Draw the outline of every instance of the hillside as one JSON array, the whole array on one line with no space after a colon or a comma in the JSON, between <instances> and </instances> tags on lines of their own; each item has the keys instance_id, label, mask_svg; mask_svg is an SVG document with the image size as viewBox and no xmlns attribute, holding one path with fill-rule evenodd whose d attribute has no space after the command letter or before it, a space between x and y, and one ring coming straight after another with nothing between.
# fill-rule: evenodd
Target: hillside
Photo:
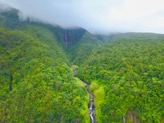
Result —
<instances>
[{"instance_id":1,"label":"hillside","mask_svg":"<svg viewBox=\"0 0 164 123\"><path fill-rule=\"evenodd\" d=\"M127 123L132 122L137 123L141 122L152 123L163 123L164 114L163 110L164 104L164 89L163 91L164 83L164 35L150 34L140 34L130 33L128 34L120 34L116 35L111 39L103 44L100 48L96 48L94 51L89 57L79 68L78 77L87 82L91 84L90 89L95 95L95 101L97 112L97 119L99 123L101 122L103 123L108 121L113 122L121 123L123 118L127 119Z\"/></svg>"},{"instance_id":2,"label":"hillside","mask_svg":"<svg viewBox=\"0 0 164 123\"><path fill-rule=\"evenodd\" d=\"M22 123L26 122L33 123L43 123L47 122L56 123L89 123L91 118L90 116L89 103L89 96L93 96L92 102L94 103L95 109L95 120L99 123L126 123L164 123L164 110L163 112L164 102L164 35L147 33L120 33L107 36L103 35L94 35L81 28L71 29L63 29L59 27L41 23L42 22L20 21L19 19L17 10L12 10L12 11L0 13L0 98L0 122L10 123Z\"/></svg>"},{"instance_id":3,"label":"hillside","mask_svg":"<svg viewBox=\"0 0 164 123\"><path fill-rule=\"evenodd\" d=\"M41 26L31 23L22 23L20 22L19 26L13 28L9 26L8 27L12 29L8 29L0 26L0 50L1 54L0 59L0 97L0 122L73 122L77 121L86 122L90 119L87 115L87 105L88 101L87 94L83 85L75 78L71 69L68 65L67 55L61 44L57 40L57 36L43 26Z\"/></svg>"}]
</instances>

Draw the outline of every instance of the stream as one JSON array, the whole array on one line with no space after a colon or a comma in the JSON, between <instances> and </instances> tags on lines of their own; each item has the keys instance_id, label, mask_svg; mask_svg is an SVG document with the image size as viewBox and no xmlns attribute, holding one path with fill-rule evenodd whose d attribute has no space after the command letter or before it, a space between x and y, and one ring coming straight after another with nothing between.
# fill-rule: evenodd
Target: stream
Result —
<instances>
[{"instance_id":1,"label":"stream","mask_svg":"<svg viewBox=\"0 0 164 123\"><path fill-rule=\"evenodd\" d=\"M88 106L90 119L90 123L96 123L95 118L95 108L94 101L94 97L93 92L92 94L89 90L89 84L88 84L84 82L82 82L86 84L86 88L89 95L89 102Z\"/></svg>"},{"instance_id":2,"label":"stream","mask_svg":"<svg viewBox=\"0 0 164 123\"><path fill-rule=\"evenodd\" d=\"M91 121L91 123L95 123L95 112L94 107L95 109L94 102L94 98L92 93L89 93L90 100L89 107L89 113Z\"/></svg>"},{"instance_id":3,"label":"stream","mask_svg":"<svg viewBox=\"0 0 164 123\"><path fill-rule=\"evenodd\" d=\"M90 123L97 123L95 117L95 110L94 97L93 93L89 91L89 86L91 86L87 83L81 80L81 82L85 84L86 86L86 90L89 96L89 102L88 107L90 119ZM76 76L77 72L75 68L73 71L75 78Z\"/></svg>"}]
</instances>

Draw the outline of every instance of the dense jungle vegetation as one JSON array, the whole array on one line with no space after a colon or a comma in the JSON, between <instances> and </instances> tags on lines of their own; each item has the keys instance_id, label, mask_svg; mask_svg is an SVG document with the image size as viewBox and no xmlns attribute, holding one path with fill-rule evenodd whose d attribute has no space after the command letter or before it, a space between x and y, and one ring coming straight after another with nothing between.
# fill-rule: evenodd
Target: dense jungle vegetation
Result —
<instances>
[{"instance_id":1,"label":"dense jungle vegetation","mask_svg":"<svg viewBox=\"0 0 164 123\"><path fill-rule=\"evenodd\" d=\"M164 35L148 34L118 34L108 41L101 46L101 48L97 48L93 51L89 57L79 68L78 77L87 82L91 83L90 89L94 92L97 109L97 114L98 121L104 123L108 121L113 122L122 123L122 116L127 116L127 118L132 119L127 114L128 112L135 117L140 120L144 123L162 123L164 115L164 89L163 91L164 85Z\"/></svg>"},{"instance_id":2,"label":"dense jungle vegetation","mask_svg":"<svg viewBox=\"0 0 164 123\"><path fill-rule=\"evenodd\" d=\"M0 122L18 122L22 123L27 122L73 122L77 121L86 122L89 120L89 116L87 114L87 104L88 100L87 93L84 86L80 82L77 78L75 78L71 69L68 65L68 62L65 50L63 48L59 43L56 38L54 34L47 29L37 25L33 24L21 24L19 29L8 29L0 26L0 53L1 51L0 60L0 113Z\"/></svg>"},{"instance_id":3,"label":"dense jungle vegetation","mask_svg":"<svg viewBox=\"0 0 164 123\"><path fill-rule=\"evenodd\" d=\"M54 27L50 25L35 22L31 22L28 20L23 22L19 21L16 9L11 12L0 12L0 98L0 122L5 123L41 123L41 122L45 123L49 122L54 123L89 123L88 101L88 95L83 81L90 85L89 89L94 95L95 99L96 119L98 123L122 123L125 118L127 123L164 123L164 39L164 35L156 34L138 33L115 34L108 36L103 36L93 35L83 29L68 29L66 30L59 27ZM74 74L75 70L77 72L76 77Z\"/></svg>"}]
</instances>

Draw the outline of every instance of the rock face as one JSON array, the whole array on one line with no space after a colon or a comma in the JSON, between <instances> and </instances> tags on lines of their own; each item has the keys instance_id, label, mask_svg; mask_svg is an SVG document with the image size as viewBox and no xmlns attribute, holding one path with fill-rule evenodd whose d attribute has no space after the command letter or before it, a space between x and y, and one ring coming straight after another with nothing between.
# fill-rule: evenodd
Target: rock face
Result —
<instances>
[{"instance_id":1,"label":"rock face","mask_svg":"<svg viewBox=\"0 0 164 123\"><path fill-rule=\"evenodd\" d=\"M96 123L95 120L95 111L94 98L93 94L89 92L90 103L89 104L88 108L89 108L90 122L92 123Z\"/></svg>"},{"instance_id":2,"label":"rock face","mask_svg":"<svg viewBox=\"0 0 164 123\"><path fill-rule=\"evenodd\" d=\"M68 47L69 43L68 37L68 33L67 30L65 30L64 35L64 40L66 48Z\"/></svg>"},{"instance_id":3,"label":"rock face","mask_svg":"<svg viewBox=\"0 0 164 123\"><path fill-rule=\"evenodd\" d=\"M138 117L136 115L134 111L130 110L128 110L127 115L127 120L132 122L133 123L140 123L140 121Z\"/></svg>"},{"instance_id":4,"label":"rock face","mask_svg":"<svg viewBox=\"0 0 164 123\"><path fill-rule=\"evenodd\" d=\"M64 44L65 48L69 49L70 48L76 44L81 38L85 33L87 31L81 28L77 28L75 29L61 29L61 32L63 36L63 39L59 39L64 41Z\"/></svg>"}]
</instances>

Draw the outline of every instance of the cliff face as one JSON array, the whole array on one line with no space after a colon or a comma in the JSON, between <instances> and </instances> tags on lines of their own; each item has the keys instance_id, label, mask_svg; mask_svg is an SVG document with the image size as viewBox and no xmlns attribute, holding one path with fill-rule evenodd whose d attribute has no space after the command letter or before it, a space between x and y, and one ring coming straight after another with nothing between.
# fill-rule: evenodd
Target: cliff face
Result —
<instances>
[{"instance_id":1,"label":"cliff face","mask_svg":"<svg viewBox=\"0 0 164 123\"><path fill-rule=\"evenodd\" d=\"M76 28L78 29L63 29L63 37L65 45L66 48L69 49L74 45L76 45L77 42L78 44L78 40L79 42L81 38L85 33L87 31L81 28Z\"/></svg>"},{"instance_id":2,"label":"cliff face","mask_svg":"<svg viewBox=\"0 0 164 123\"><path fill-rule=\"evenodd\" d=\"M126 118L127 116L127 122L137 123L141 123L135 112L131 110L128 110L127 114Z\"/></svg>"}]
</instances>

